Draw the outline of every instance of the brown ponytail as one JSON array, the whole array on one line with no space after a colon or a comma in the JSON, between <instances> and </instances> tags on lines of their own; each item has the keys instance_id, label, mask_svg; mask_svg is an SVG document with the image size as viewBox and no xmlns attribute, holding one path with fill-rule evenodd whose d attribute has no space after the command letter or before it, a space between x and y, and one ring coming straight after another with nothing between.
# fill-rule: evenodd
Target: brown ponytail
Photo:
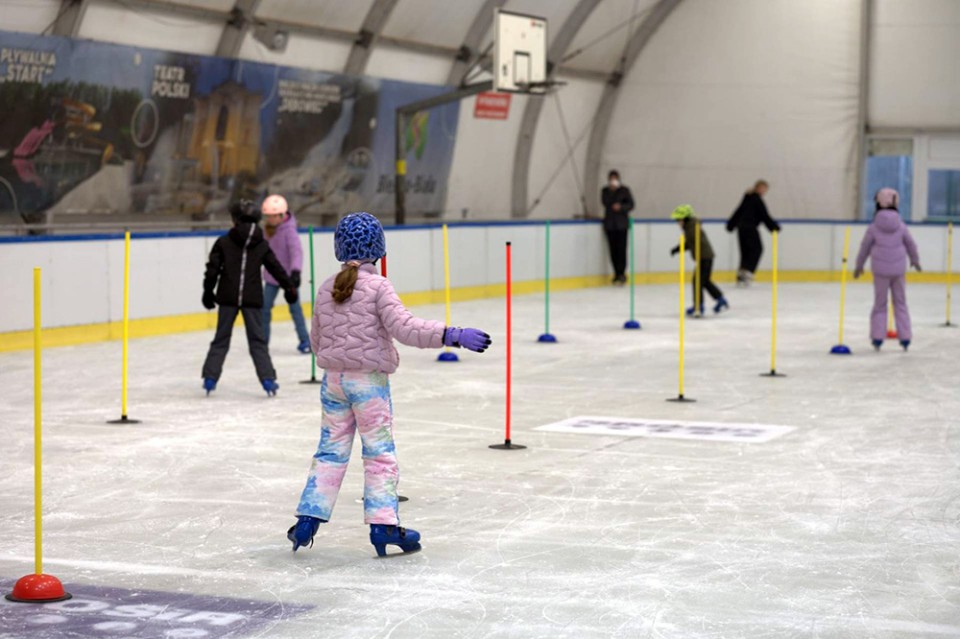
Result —
<instances>
[{"instance_id":1,"label":"brown ponytail","mask_svg":"<svg viewBox=\"0 0 960 639\"><path fill-rule=\"evenodd\" d=\"M349 263L336 277L332 294L334 301L339 304L345 301L351 297L358 277L359 264L353 263Z\"/></svg>"}]
</instances>

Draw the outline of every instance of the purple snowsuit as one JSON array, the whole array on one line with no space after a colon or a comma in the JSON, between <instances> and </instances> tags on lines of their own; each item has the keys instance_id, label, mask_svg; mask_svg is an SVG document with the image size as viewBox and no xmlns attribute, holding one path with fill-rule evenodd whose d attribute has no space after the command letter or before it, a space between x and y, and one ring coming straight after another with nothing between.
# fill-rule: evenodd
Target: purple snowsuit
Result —
<instances>
[{"instance_id":1,"label":"purple snowsuit","mask_svg":"<svg viewBox=\"0 0 960 639\"><path fill-rule=\"evenodd\" d=\"M302 249L297 230L297 221L293 214L289 213L284 221L277 225L275 233L272 237L268 237L264 234L271 249L288 274L294 271L302 271ZM278 284L274 277L264 270L264 278L267 283L273 285Z\"/></svg>"},{"instance_id":2,"label":"purple snowsuit","mask_svg":"<svg viewBox=\"0 0 960 639\"><path fill-rule=\"evenodd\" d=\"M887 332L887 316L888 290L892 294L897 333L901 341L912 339L910 317L906 299L905 278L908 257L912 266L919 266L918 248L907 227L900 218L898 211L891 209L882 209L877 212L862 241L856 263L856 271L862 271L867 258L870 257L874 281L875 300L871 316L871 340L884 340Z\"/></svg>"}]
</instances>

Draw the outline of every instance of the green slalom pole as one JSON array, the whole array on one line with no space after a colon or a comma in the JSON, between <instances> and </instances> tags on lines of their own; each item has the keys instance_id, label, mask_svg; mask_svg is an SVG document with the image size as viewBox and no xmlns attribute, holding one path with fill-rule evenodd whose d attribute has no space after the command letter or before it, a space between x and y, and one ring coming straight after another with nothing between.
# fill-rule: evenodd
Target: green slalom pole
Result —
<instances>
[{"instance_id":1,"label":"green slalom pole","mask_svg":"<svg viewBox=\"0 0 960 639\"><path fill-rule=\"evenodd\" d=\"M311 309L311 315L315 306L315 297L316 293L315 278L314 243L313 233L314 229L312 225L308 228L309 244L310 273ZM311 351L311 379L300 382L303 384L315 384L320 383L316 378L316 361L315 354Z\"/></svg>"},{"instance_id":2,"label":"green slalom pole","mask_svg":"<svg viewBox=\"0 0 960 639\"><path fill-rule=\"evenodd\" d=\"M635 318L635 253L634 230L634 221L631 216L629 223L629 258L630 280L629 284L630 292L630 316L628 321L624 323L624 329L640 329L641 325Z\"/></svg>"},{"instance_id":3,"label":"green slalom pole","mask_svg":"<svg viewBox=\"0 0 960 639\"><path fill-rule=\"evenodd\" d=\"M543 343L557 343L557 338L550 333L550 261L551 245L550 241L551 229L551 222L547 220L545 226L545 276L544 280L545 284L545 333L538 337L538 342Z\"/></svg>"}]
</instances>

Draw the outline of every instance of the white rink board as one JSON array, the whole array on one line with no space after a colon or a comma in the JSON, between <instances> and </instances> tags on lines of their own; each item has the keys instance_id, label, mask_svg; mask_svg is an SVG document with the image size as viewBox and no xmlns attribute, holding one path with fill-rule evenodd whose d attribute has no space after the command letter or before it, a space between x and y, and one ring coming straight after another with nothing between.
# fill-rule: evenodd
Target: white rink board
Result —
<instances>
[{"instance_id":1,"label":"white rink board","mask_svg":"<svg viewBox=\"0 0 960 639\"><path fill-rule=\"evenodd\" d=\"M585 416L571 418L532 429L533 431L633 437L662 438L747 443L762 443L770 441L795 430L795 427L774 425L702 422L670 420L636 419Z\"/></svg>"}]
</instances>

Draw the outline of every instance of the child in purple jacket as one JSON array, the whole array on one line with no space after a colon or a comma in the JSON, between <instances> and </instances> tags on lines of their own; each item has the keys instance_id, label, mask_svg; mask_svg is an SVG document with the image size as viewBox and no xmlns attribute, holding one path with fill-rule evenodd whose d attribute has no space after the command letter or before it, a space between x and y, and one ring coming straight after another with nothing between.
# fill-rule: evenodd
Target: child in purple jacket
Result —
<instances>
[{"instance_id":1,"label":"child in purple jacket","mask_svg":"<svg viewBox=\"0 0 960 639\"><path fill-rule=\"evenodd\" d=\"M282 195L271 195L266 198L261 206L265 224L264 234L271 249L293 282L296 289L300 288L302 265L302 250L297 229L297 222L293 214L289 211L287 202ZM281 289L277 281L266 269L263 274L265 282L264 289L263 323L265 339L269 344L272 309L277 296ZM301 304L289 304L289 309L299 340L298 350L305 354L310 353L310 345Z\"/></svg>"},{"instance_id":2,"label":"child in purple jacket","mask_svg":"<svg viewBox=\"0 0 960 639\"><path fill-rule=\"evenodd\" d=\"M390 281L380 275L375 265L386 253L384 232L377 218L365 212L347 214L338 224L334 237L336 258L344 264L338 274L326 280L318 290L312 322L311 343L318 365L325 370L321 387L322 411L321 439L297 508L298 522L287 531L294 550L312 543L320 523L329 522L350 458L355 431L360 432L365 479L364 522L370 525L370 540L380 557L386 555L386 545L396 545L405 553L420 550L420 533L399 527L397 487L399 476L393 432L389 375L395 372L400 361L392 340L420 348L461 347L483 353L491 343L489 335L476 329L445 327L444 323L416 318L402 305Z\"/></svg>"},{"instance_id":3,"label":"child in purple jacket","mask_svg":"<svg viewBox=\"0 0 960 639\"><path fill-rule=\"evenodd\" d=\"M887 306L888 295L892 294L897 333L903 348L907 350L912 338L911 322L906 300L905 279L908 257L911 265L921 272L917 247L906 225L901 219L898 212L899 196L896 190L887 187L879 190L875 197L876 211L873 223L869 226L861 244L853 277L858 278L862 275L866 259L870 256L874 282L875 299L871 317L871 339L875 349L879 350L886 336L888 311Z\"/></svg>"}]
</instances>

